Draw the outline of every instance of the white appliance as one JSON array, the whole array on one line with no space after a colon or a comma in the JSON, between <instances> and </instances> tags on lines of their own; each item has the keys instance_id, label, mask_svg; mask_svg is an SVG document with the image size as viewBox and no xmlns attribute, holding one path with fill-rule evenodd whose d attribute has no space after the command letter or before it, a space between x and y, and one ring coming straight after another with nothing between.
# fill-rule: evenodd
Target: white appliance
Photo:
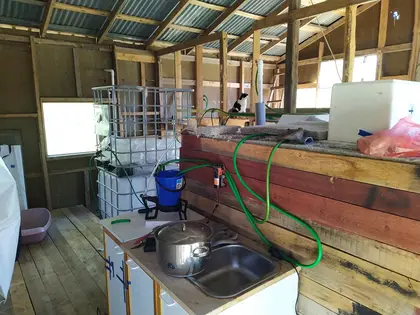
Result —
<instances>
[{"instance_id":1,"label":"white appliance","mask_svg":"<svg viewBox=\"0 0 420 315\"><path fill-rule=\"evenodd\" d=\"M8 169L11 174L16 182L18 191L20 210L24 210L28 209L26 194L25 180L24 173L22 154L22 150L20 145L0 145L0 155Z\"/></svg>"},{"instance_id":2,"label":"white appliance","mask_svg":"<svg viewBox=\"0 0 420 315\"><path fill-rule=\"evenodd\" d=\"M9 290L13 272L20 229L20 211L17 186L15 181L1 158L0 159L0 231L0 298L0 302L6 298Z\"/></svg>"},{"instance_id":3,"label":"white appliance","mask_svg":"<svg viewBox=\"0 0 420 315\"><path fill-rule=\"evenodd\" d=\"M328 135L328 140L351 142L356 142L361 138L358 134L360 129L372 133L391 128L403 117L411 116L415 122L420 123L420 82L393 80L385 81L380 81L349 83L341 83L333 86Z\"/></svg>"}]
</instances>

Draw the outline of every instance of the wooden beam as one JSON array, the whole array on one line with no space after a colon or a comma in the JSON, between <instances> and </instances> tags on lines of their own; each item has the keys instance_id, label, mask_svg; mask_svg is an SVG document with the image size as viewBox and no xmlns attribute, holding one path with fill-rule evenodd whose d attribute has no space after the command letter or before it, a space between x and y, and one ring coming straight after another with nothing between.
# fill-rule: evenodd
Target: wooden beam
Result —
<instances>
[{"instance_id":1,"label":"wooden beam","mask_svg":"<svg viewBox=\"0 0 420 315\"><path fill-rule=\"evenodd\" d=\"M75 80L77 97L82 97L82 88L81 81L80 66L80 62L79 58L78 49L76 48L74 48L72 49L73 53L73 59L75 76Z\"/></svg>"},{"instance_id":2,"label":"wooden beam","mask_svg":"<svg viewBox=\"0 0 420 315\"><path fill-rule=\"evenodd\" d=\"M343 69L343 73L342 82L352 82L353 78L354 61L356 49L356 23L357 9L357 5L347 6L346 11L344 33L344 48Z\"/></svg>"},{"instance_id":3,"label":"wooden beam","mask_svg":"<svg viewBox=\"0 0 420 315\"><path fill-rule=\"evenodd\" d=\"M182 66L181 51L176 51L175 53L174 51L175 58L174 63L175 83L175 88L180 89L182 88ZM176 94L175 92L175 103L177 108L181 106L182 104L182 93L177 92Z\"/></svg>"},{"instance_id":4,"label":"wooden beam","mask_svg":"<svg viewBox=\"0 0 420 315\"><path fill-rule=\"evenodd\" d=\"M255 30L266 28L286 23L290 21L294 21L316 16L328 12L333 11L340 8L348 6L362 4L360 3L371 2L368 0L327 0L327 1L301 8L298 10L291 10L287 13L282 14L277 16L269 17L263 20L256 22L253 28Z\"/></svg>"},{"instance_id":5,"label":"wooden beam","mask_svg":"<svg viewBox=\"0 0 420 315\"><path fill-rule=\"evenodd\" d=\"M320 42L319 45L318 51L318 55L317 74L317 78L316 93L315 102L315 106L318 107L318 103L319 87L319 81L321 66L324 53L325 44L324 42Z\"/></svg>"},{"instance_id":6,"label":"wooden beam","mask_svg":"<svg viewBox=\"0 0 420 315\"><path fill-rule=\"evenodd\" d=\"M250 95L251 93L250 102L250 109L251 113L255 113L255 104L258 100L256 81L258 65L258 62L260 58L260 32L259 30L254 32L253 39L253 44L252 65L251 87ZM263 93L263 90L258 92Z\"/></svg>"},{"instance_id":7,"label":"wooden beam","mask_svg":"<svg viewBox=\"0 0 420 315\"><path fill-rule=\"evenodd\" d=\"M414 14L413 38L412 43L412 49L410 58L409 69L409 80L415 80L416 76L416 73L419 66L419 62L420 40L420 4L418 0L414 0L415 11Z\"/></svg>"},{"instance_id":8,"label":"wooden beam","mask_svg":"<svg viewBox=\"0 0 420 315\"><path fill-rule=\"evenodd\" d=\"M389 0L382 0L381 3L379 28L378 43L377 48L378 46L377 63L376 76L376 80L380 80L382 75L383 54L382 50L385 46L386 42L387 31L388 25L388 18L390 13L389 10Z\"/></svg>"},{"instance_id":9,"label":"wooden beam","mask_svg":"<svg viewBox=\"0 0 420 315\"><path fill-rule=\"evenodd\" d=\"M156 51L156 56L160 56L182 50L190 48L195 46L204 44L210 42L215 41L220 39L220 34L218 33L214 33L207 36L200 37L190 40L186 41L182 43L178 44Z\"/></svg>"},{"instance_id":10,"label":"wooden beam","mask_svg":"<svg viewBox=\"0 0 420 315\"><path fill-rule=\"evenodd\" d=\"M285 86L284 105L285 113L295 113L296 111L297 94L298 78L298 70L299 48L299 31L300 21L296 20L288 22L287 36L286 57ZM294 14L292 13L299 10L301 2L300 0L289 0L289 13Z\"/></svg>"},{"instance_id":11,"label":"wooden beam","mask_svg":"<svg viewBox=\"0 0 420 315\"><path fill-rule=\"evenodd\" d=\"M225 110L223 111L228 111L228 97L227 92L228 78L227 73L228 75L227 54L227 48L228 44L227 40L227 36L226 32L221 32L220 35L220 80L221 84L220 93L220 109Z\"/></svg>"},{"instance_id":12,"label":"wooden beam","mask_svg":"<svg viewBox=\"0 0 420 315\"><path fill-rule=\"evenodd\" d=\"M125 0L118 0L115 5L112 11L108 17L106 22L104 26L100 32L98 36L98 43L101 44L104 40L108 34L113 24L122 10L125 2Z\"/></svg>"},{"instance_id":13,"label":"wooden beam","mask_svg":"<svg viewBox=\"0 0 420 315\"><path fill-rule=\"evenodd\" d=\"M158 28L153 34L147 41L146 44L146 49L149 49L153 42L158 39L158 38L168 27L183 11L188 5L190 1L191 0L181 0L178 4L166 18L162 22Z\"/></svg>"},{"instance_id":14,"label":"wooden beam","mask_svg":"<svg viewBox=\"0 0 420 315\"><path fill-rule=\"evenodd\" d=\"M41 37L45 37L52 15L56 1L57 0L48 0L46 7L45 7L43 16L40 29L40 33Z\"/></svg>"},{"instance_id":15,"label":"wooden beam","mask_svg":"<svg viewBox=\"0 0 420 315\"><path fill-rule=\"evenodd\" d=\"M243 92L244 94L244 87L245 77L245 73L244 62L242 61L240 61L239 72L239 84L238 99Z\"/></svg>"},{"instance_id":16,"label":"wooden beam","mask_svg":"<svg viewBox=\"0 0 420 315\"><path fill-rule=\"evenodd\" d=\"M197 119L200 119L202 115L203 109L203 81L204 77L203 72L203 47L204 46L200 45L195 47L195 66L196 82L195 86L196 110L196 115Z\"/></svg>"},{"instance_id":17,"label":"wooden beam","mask_svg":"<svg viewBox=\"0 0 420 315\"><path fill-rule=\"evenodd\" d=\"M218 28L218 26L223 23L241 7L245 2L250 1L248 0L237 0L220 15L218 17L203 33L202 35L204 36L208 35Z\"/></svg>"},{"instance_id":18,"label":"wooden beam","mask_svg":"<svg viewBox=\"0 0 420 315\"><path fill-rule=\"evenodd\" d=\"M144 62L140 62L140 84L141 86L145 86L147 85L146 81L146 77L145 64Z\"/></svg>"},{"instance_id":19,"label":"wooden beam","mask_svg":"<svg viewBox=\"0 0 420 315\"><path fill-rule=\"evenodd\" d=\"M56 2L54 6L54 8L62 10L70 11L80 13L94 15L108 17L110 13L109 11L102 10L89 8L89 7L80 6L68 4L66 3Z\"/></svg>"},{"instance_id":20,"label":"wooden beam","mask_svg":"<svg viewBox=\"0 0 420 315\"><path fill-rule=\"evenodd\" d=\"M0 114L0 119L17 118L37 118L38 116L38 114L34 113L31 113L27 114Z\"/></svg>"},{"instance_id":21,"label":"wooden beam","mask_svg":"<svg viewBox=\"0 0 420 315\"><path fill-rule=\"evenodd\" d=\"M341 26L345 24L345 20L346 19L342 18L341 19L335 22L328 27L323 33L321 32L313 36L305 41L299 45L299 51L311 45L319 40L323 38L323 36L328 34L335 30ZM375 2L371 2L358 7L357 11L357 15L361 14L380 2L381 1L377 1ZM282 55L278 60L278 64L282 62L286 59L286 55Z\"/></svg>"},{"instance_id":22,"label":"wooden beam","mask_svg":"<svg viewBox=\"0 0 420 315\"><path fill-rule=\"evenodd\" d=\"M228 52L230 52L236 48L253 34L253 28L251 28L239 37L231 44L230 44L228 48ZM275 10L268 15L267 18L274 17L278 15L286 12L288 8L288 4L286 0Z\"/></svg>"},{"instance_id":23,"label":"wooden beam","mask_svg":"<svg viewBox=\"0 0 420 315\"><path fill-rule=\"evenodd\" d=\"M44 186L47 204L48 209L52 210L52 203L48 171L47 158L47 151L45 131L41 100L40 96L38 76L38 68L36 46L35 42L33 37L31 37L31 54L34 85L35 99L37 107L37 112L38 130L40 142L39 141L40 153L41 165L44 182Z\"/></svg>"}]
</instances>

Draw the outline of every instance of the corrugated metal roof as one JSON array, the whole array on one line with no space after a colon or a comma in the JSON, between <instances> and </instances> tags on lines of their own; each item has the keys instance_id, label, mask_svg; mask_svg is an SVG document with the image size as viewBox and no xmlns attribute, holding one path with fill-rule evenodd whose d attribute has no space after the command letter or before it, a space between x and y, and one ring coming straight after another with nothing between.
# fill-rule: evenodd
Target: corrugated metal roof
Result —
<instances>
[{"instance_id":1,"label":"corrugated metal roof","mask_svg":"<svg viewBox=\"0 0 420 315\"><path fill-rule=\"evenodd\" d=\"M189 32L181 30L167 28L163 33L158 39L159 40L171 42L181 42L189 40L195 38L200 34Z\"/></svg>"},{"instance_id":2,"label":"corrugated metal roof","mask_svg":"<svg viewBox=\"0 0 420 315\"><path fill-rule=\"evenodd\" d=\"M40 22L44 8L42 6L32 5L15 1L9 0L0 0L0 21L2 18L17 19L21 20L21 23L25 23L23 22L28 20L29 24L34 24L30 22Z\"/></svg>"},{"instance_id":3,"label":"corrugated metal roof","mask_svg":"<svg viewBox=\"0 0 420 315\"><path fill-rule=\"evenodd\" d=\"M252 53L253 49L253 42L251 41L244 41L244 42L239 45L239 46L234 49L234 51L248 53ZM261 44L260 47L262 47L266 44Z\"/></svg>"},{"instance_id":4,"label":"corrugated metal roof","mask_svg":"<svg viewBox=\"0 0 420 315\"><path fill-rule=\"evenodd\" d=\"M199 28L205 29L207 27L221 14L221 12L190 4L179 16L175 19L174 24Z\"/></svg>"},{"instance_id":5,"label":"corrugated metal roof","mask_svg":"<svg viewBox=\"0 0 420 315\"><path fill-rule=\"evenodd\" d=\"M50 30L61 32L63 32L79 34L87 35L96 36L98 31L93 29L89 29L76 27L60 25L50 24L48 28Z\"/></svg>"},{"instance_id":6,"label":"corrugated metal roof","mask_svg":"<svg viewBox=\"0 0 420 315\"><path fill-rule=\"evenodd\" d=\"M242 5L240 9L247 12L255 14L262 15L266 16L267 15L276 8L282 3L285 1L283 0L249 0L243 5Z\"/></svg>"},{"instance_id":7,"label":"corrugated metal roof","mask_svg":"<svg viewBox=\"0 0 420 315\"><path fill-rule=\"evenodd\" d=\"M175 8L179 1L177 0L161 0L157 1L143 0L127 0L127 1L122 11L122 13L135 16L153 19L161 21L165 19L170 12Z\"/></svg>"},{"instance_id":8,"label":"corrugated metal roof","mask_svg":"<svg viewBox=\"0 0 420 315\"><path fill-rule=\"evenodd\" d=\"M226 31L227 33L235 35L239 35L238 36L242 34L251 27L254 22L254 20L241 16L236 15L232 15L229 19L220 25L217 29L218 30Z\"/></svg>"},{"instance_id":9,"label":"corrugated metal roof","mask_svg":"<svg viewBox=\"0 0 420 315\"><path fill-rule=\"evenodd\" d=\"M284 32L287 31L287 27L282 26L280 25L276 25L278 26L269 27L271 28L266 28L261 30L261 34L270 35L278 36Z\"/></svg>"},{"instance_id":10,"label":"corrugated metal roof","mask_svg":"<svg viewBox=\"0 0 420 315\"><path fill-rule=\"evenodd\" d=\"M106 19L105 17L96 15L86 14L70 11L54 9L51 20L51 24L53 24L59 27L61 26L61 31L66 29L62 27L74 27L80 29L85 29L87 33L92 34L96 34L100 30Z\"/></svg>"},{"instance_id":11,"label":"corrugated metal roof","mask_svg":"<svg viewBox=\"0 0 420 315\"><path fill-rule=\"evenodd\" d=\"M343 17L333 12L327 12L325 13L320 15L316 18L314 19L314 23L318 24L318 23L324 26L328 26L336 21L341 18Z\"/></svg>"},{"instance_id":12,"label":"corrugated metal roof","mask_svg":"<svg viewBox=\"0 0 420 315\"><path fill-rule=\"evenodd\" d=\"M58 2L74 5L79 6L88 7L90 8L111 11L116 2L113 0L100 0L102 1L94 0L58 0Z\"/></svg>"},{"instance_id":13,"label":"corrugated metal roof","mask_svg":"<svg viewBox=\"0 0 420 315\"><path fill-rule=\"evenodd\" d=\"M148 39L153 32L155 31L158 26L155 25L143 24L130 21L118 20L116 20L113 25L110 31L112 33L118 34L122 35L133 36L143 39Z\"/></svg>"},{"instance_id":14,"label":"corrugated metal roof","mask_svg":"<svg viewBox=\"0 0 420 315\"><path fill-rule=\"evenodd\" d=\"M300 29L299 32L299 43L303 43L302 42L316 34L316 32L311 32Z\"/></svg>"},{"instance_id":15,"label":"corrugated metal roof","mask_svg":"<svg viewBox=\"0 0 420 315\"><path fill-rule=\"evenodd\" d=\"M219 5L227 7L231 6L236 0L200 0L200 1L212 4Z\"/></svg>"},{"instance_id":16,"label":"corrugated metal roof","mask_svg":"<svg viewBox=\"0 0 420 315\"><path fill-rule=\"evenodd\" d=\"M283 55L286 51L286 45L277 45L271 48L271 49L264 53L266 55L279 56Z\"/></svg>"},{"instance_id":17,"label":"corrugated metal roof","mask_svg":"<svg viewBox=\"0 0 420 315\"><path fill-rule=\"evenodd\" d=\"M217 40L217 41L210 42L205 44L204 47L207 48L215 49L219 49L220 45L220 41ZM230 45L234 40L232 39L228 39L228 45Z\"/></svg>"}]
</instances>

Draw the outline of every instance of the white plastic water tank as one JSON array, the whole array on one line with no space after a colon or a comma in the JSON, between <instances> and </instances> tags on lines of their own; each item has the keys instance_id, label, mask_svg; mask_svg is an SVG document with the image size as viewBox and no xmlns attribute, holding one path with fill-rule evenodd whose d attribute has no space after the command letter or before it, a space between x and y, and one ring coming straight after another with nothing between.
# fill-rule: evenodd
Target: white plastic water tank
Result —
<instances>
[{"instance_id":1,"label":"white plastic water tank","mask_svg":"<svg viewBox=\"0 0 420 315\"><path fill-rule=\"evenodd\" d=\"M360 129L372 133L391 128L403 117L411 116L415 122L420 123L420 82L393 80L387 81L378 81L368 82L346 83L337 84L333 86L328 135L328 140L351 142L356 142L360 137L358 134Z\"/></svg>"}]
</instances>

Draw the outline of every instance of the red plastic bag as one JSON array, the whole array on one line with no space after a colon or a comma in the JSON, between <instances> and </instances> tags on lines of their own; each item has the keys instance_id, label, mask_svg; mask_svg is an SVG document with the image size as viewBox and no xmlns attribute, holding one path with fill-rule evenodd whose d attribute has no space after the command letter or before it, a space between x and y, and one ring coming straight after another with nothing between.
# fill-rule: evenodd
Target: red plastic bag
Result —
<instances>
[{"instance_id":1,"label":"red plastic bag","mask_svg":"<svg viewBox=\"0 0 420 315\"><path fill-rule=\"evenodd\" d=\"M381 157L420 157L420 125L413 122L410 116L402 119L393 127L389 130L380 131L370 136L365 137L358 140L357 144L359 151L370 156Z\"/></svg>"}]
</instances>

